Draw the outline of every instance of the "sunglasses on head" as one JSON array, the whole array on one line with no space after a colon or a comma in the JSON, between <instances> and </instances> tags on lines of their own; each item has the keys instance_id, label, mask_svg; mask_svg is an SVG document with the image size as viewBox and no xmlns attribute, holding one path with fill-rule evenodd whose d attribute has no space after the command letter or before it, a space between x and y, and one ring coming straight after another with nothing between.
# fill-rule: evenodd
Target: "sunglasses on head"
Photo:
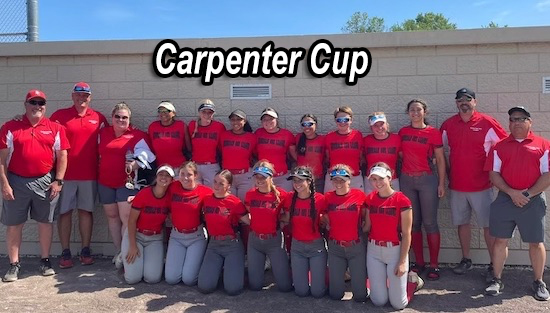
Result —
<instances>
[{"instance_id":1,"label":"sunglasses on head","mask_svg":"<svg viewBox=\"0 0 550 313\"><path fill-rule=\"evenodd\" d=\"M267 167L259 166L260 167L256 167L253 171L254 174L260 174L258 175L265 174L266 174L270 176L273 176L273 171Z\"/></svg>"},{"instance_id":2,"label":"sunglasses on head","mask_svg":"<svg viewBox=\"0 0 550 313\"><path fill-rule=\"evenodd\" d=\"M351 120L350 117L337 117L336 120L337 123L347 123Z\"/></svg>"},{"instance_id":3,"label":"sunglasses on head","mask_svg":"<svg viewBox=\"0 0 550 313\"><path fill-rule=\"evenodd\" d=\"M91 93L91 92L90 88L86 87L79 86L75 86L74 88L74 92L84 92Z\"/></svg>"},{"instance_id":4,"label":"sunglasses on head","mask_svg":"<svg viewBox=\"0 0 550 313\"><path fill-rule=\"evenodd\" d=\"M116 114L113 116L116 120L117 119L128 120L129 118L129 116L123 116Z\"/></svg>"},{"instance_id":5,"label":"sunglasses on head","mask_svg":"<svg viewBox=\"0 0 550 313\"><path fill-rule=\"evenodd\" d=\"M303 127L311 127L316 124L314 123L316 122L308 121L304 121L306 122L302 122L301 125Z\"/></svg>"},{"instance_id":6,"label":"sunglasses on head","mask_svg":"<svg viewBox=\"0 0 550 313\"><path fill-rule=\"evenodd\" d=\"M344 169L335 169L330 172L330 176L331 178L340 176L341 177L350 177L351 175Z\"/></svg>"},{"instance_id":7,"label":"sunglasses on head","mask_svg":"<svg viewBox=\"0 0 550 313\"><path fill-rule=\"evenodd\" d=\"M34 106L36 105L41 106L42 106L46 105L46 101L38 100L28 100L30 101L26 101L30 104Z\"/></svg>"}]
</instances>

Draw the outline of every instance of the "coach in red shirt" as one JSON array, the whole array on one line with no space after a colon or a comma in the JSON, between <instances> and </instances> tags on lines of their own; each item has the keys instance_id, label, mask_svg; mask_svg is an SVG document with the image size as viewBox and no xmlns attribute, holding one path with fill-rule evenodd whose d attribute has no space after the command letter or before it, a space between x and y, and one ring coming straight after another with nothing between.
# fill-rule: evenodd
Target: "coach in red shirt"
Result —
<instances>
[{"instance_id":1,"label":"coach in red shirt","mask_svg":"<svg viewBox=\"0 0 550 313\"><path fill-rule=\"evenodd\" d=\"M93 218L92 213L95 207L95 201L97 194L98 143L97 139L100 129L108 124L105 116L89 107L91 99L91 88L86 82L77 82L73 88L72 97L73 105L67 108L61 109L53 113L50 119L64 126L71 148L68 154L68 160L64 186L60 199L58 230L61 245L63 250L59 262L59 268L69 268L73 266L73 262L69 244L71 235L72 213L74 209L78 209L79 227L82 244L80 255L80 262L84 265L94 264L90 249L90 244L92 232Z\"/></svg>"},{"instance_id":2,"label":"coach in red shirt","mask_svg":"<svg viewBox=\"0 0 550 313\"><path fill-rule=\"evenodd\" d=\"M453 270L454 274L462 274L472 269L472 261L470 257L471 228L470 223L472 210L475 211L477 224L484 229L484 236L488 249L491 262L492 260L492 248L494 241L489 232L489 217L490 205L493 198L493 190L489 178L489 173L483 169L487 154L494 145L507 135L505 130L496 119L476 111L477 102L475 92L467 88L462 88L456 92L455 102L459 112L445 121L441 127L443 142L449 149L449 163L450 171L449 175L450 201L453 224L457 226L459 239L461 245L463 258ZM492 262L490 263L486 277L489 282L493 275Z\"/></svg>"},{"instance_id":3,"label":"coach in red shirt","mask_svg":"<svg viewBox=\"0 0 550 313\"><path fill-rule=\"evenodd\" d=\"M2 209L1 222L7 226L6 236L7 248L10 260L10 267L3 278L3 282L11 282L17 280L20 269L19 256L19 251L22 239L22 230L30 212L31 218L37 221L41 253L40 271L43 276L49 276L55 274L49 259L53 229L52 225L57 213L56 206L62 186L67 164L67 150L70 146L63 127L45 117L46 109L46 95L41 90L31 90L27 93L24 105L25 113L21 120L12 120L4 124L0 130L0 180L2 187L3 204Z\"/></svg>"},{"instance_id":4,"label":"coach in red shirt","mask_svg":"<svg viewBox=\"0 0 550 313\"><path fill-rule=\"evenodd\" d=\"M504 287L501 278L503 268L507 255L507 249L508 241L517 226L521 235L522 241L529 244L529 254L535 280L532 285L534 296L537 300L545 301L550 299L550 295L543 280L543 275L546 258L546 253L544 245L545 229L546 202L544 192L550 185L549 163L550 143L546 139L534 135L531 131L532 122L530 113L523 107L513 107L508 111L510 124L509 125L511 135L498 143L493 147L488 156L485 168L490 174L491 181L500 191L495 201L491 204L490 213L490 234L496 238L493 249L494 279L486 289L486 293L495 296L501 293Z\"/></svg>"}]
</instances>

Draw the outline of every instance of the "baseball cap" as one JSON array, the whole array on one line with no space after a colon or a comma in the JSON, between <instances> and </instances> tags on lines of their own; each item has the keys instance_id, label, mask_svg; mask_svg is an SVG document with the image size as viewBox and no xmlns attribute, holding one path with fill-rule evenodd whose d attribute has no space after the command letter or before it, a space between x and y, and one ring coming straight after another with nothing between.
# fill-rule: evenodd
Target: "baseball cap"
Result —
<instances>
[{"instance_id":1,"label":"baseball cap","mask_svg":"<svg viewBox=\"0 0 550 313\"><path fill-rule=\"evenodd\" d=\"M456 92L456 96L455 99L459 99L463 96L465 95L471 98L475 99L475 92L467 88L462 88Z\"/></svg>"},{"instance_id":2,"label":"baseball cap","mask_svg":"<svg viewBox=\"0 0 550 313\"><path fill-rule=\"evenodd\" d=\"M273 172L270 168L261 166L259 166L253 169L253 174L257 174L261 175L265 177L273 177Z\"/></svg>"},{"instance_id":3,"label":"baseball cap","mask_svg":"<svg viewBox=\"0 0 550 313\"><path fill-rule=\"evenodd\" d=\"M350 180L351 176L349 172L347 170L343 169L335 169L331 171L330 171L329 175L331 180L336 177L341 178L345 180Z\"/></svg>"},{"instance_id":4,"label":"baseball cap","mask_svg":"<svg viewBox=\"0 0 550 313\"><path fill-rule=\"evenodd\" d=\"M215 106L213 102L209 99L205 99L203 100L202 100L200 105L198 109L198 111L207 110L211 110L215 112Z\"/></svg>"},{"instance_id":5,"label":"baseball cap","mask_svg":"<svg viewBox=\"0 0 550 313\"><path fill-rule=\"evenodd\" d=\"M268 115L276 119L278 118L278 114L277 113L273 108L269 107L265 109L264 109L261 114L261 119L264 115Z\"/></svg>"},{"instance_id":6,"label":"baseball cap","mask_svg":"<svg viewBox=\"0 0 550 313\"><path fill-rule=\"evenodd\" d=\"M524 113L527 117L531 117L531 115L524 106L515 106L508 110L508 114L510 115L515 112L520 112Z\"/></svg>"},{"instance_id":7,"label":"baseball cap","mask_svg":"<svg viewBox=\"0 0 550 313\"><path fill-rule=\"evenodd\" d=\"M369 125L372 126L376 124L377 122L381 121L385 123L387 122L386 116L384 115L375 115L369 118Z\"/></svg>"},{"instance_id":8,"label":"baseball cap","mask_svg":"<svg viewBox=\"0 0 550 313\"><path fill-rule=\"evenodd\" d=\"M28 101L35 98L41 98L45 100L47 100L45 93L43 91L35 89L31 90L29 90L26 96L26 100L24 101Z\"/></svg>"},{"instance_id":9,"label":"baseball cap","mask_svg":"<svg viewBox=\"0 0 550 313\"><path fill-rule=\"evenodd\" d=\"M79 82L75 84L73 88L73 92L78 93L84 93L91 94L91 90L90 85L84 82Z\"/></svg>"},{"instance_id":10,"label":"baseball cap","mask_svg":"<svg viewBox=\"0 0 550 313\"><path fill-rule=\"evenodd\" d=\"M239 109L235 110L229 115L229 118L233 117L231 116L236 116L242 119L246 119L246 113L243 111Z\"/></svg>"},{"instance_id":11,"label":"baseball cap","mask_svg":"<svg viewBox=\"0 0 550 313\"><path fill-rule=\"evenodd\" d=\"M312 175L311 171L308 170L303 168L299 168L292 171L287 179L288 180L290 181L291 180L295 177L304 180L310 180L312 179Z\"/></svg>"},{"instance_id":12,"label":"baseball cap","mask_svg":"<svg viewBox=\"0 0 550 313\"><path fill-rule=\"evenodd\" d=\"M168 165L163 165L157 169L156 174L160 173L162 171L166 171L172 178L175 177L175 173L173 169L173 168Z\"/></svg>"},{"instance_id":13,"label":"baseball cap","mask_svg":"<svg viewBox=\"0 0 550 313\"><path fill-rule=\"evenodd\" d=\"M158 105L157 109L162 107L170 111L175 113L176 111L174 106L171 102L167 101L163 101Z\"/></svg>"},{"instance_id":14,"label":"baseball cap","mask_svg":"<svg viewBox=\"0 0 550 313\"><path fill-rule=\"evenodd\" d=\"M372 167L368 176L369 179L372 175L376 175L382 178L388 177L389 178L393 177L392 176L392 172L383 167L377 166L373 166L375 167Z\"/></svg>"}]
</instances>

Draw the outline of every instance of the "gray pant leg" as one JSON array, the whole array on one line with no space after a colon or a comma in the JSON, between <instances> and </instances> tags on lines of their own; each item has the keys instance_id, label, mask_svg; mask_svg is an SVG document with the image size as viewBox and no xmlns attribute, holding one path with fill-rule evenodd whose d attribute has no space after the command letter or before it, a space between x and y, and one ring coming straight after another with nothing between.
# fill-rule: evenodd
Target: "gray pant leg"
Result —
<instances>
[{"instance_id":1,"label":"gray pant leg","mask_svg":"<svg viewBox=\"0 0 550 313\"><path fill-rule=\"evenodd\" d=\"M346 248L346 252L348 256L348 264L350 272L351 278L351 284L353 295L353 300L361 302L366 300L366 265L365 246L363 242L361 242L353 246Z\"/></svg>"},{"instance_id":2,"label":"gray pant leg","mask_svg":"<svg viewBox=\"0 0 550 313\"><path fill-rule=\"evenodd\" d=\"M179 232L172 229L168 245L166 257L165 268L165 279L168 284L177 284L181 281L182 277L182 270L187 251L187 248L184 244L184 239Z\"/></svg>"},{"instance_id":3,"label":"gray pant leg","mask_svg":"<svg viewBox=\"0 0 550 313\"><path fill-rule=\"evenodd\" d=\"M382 247L385 251L384 258L387 264L387 273L389 284L389 301L393 308L399 310L403 309L408 305L407 290L407 284L408 276L407 272L399 277L395 275L395 269L399 262L401 246L395 246L393 247ZM408 265L408 256L404 263Z\"/></svg>"},{"instance_id":4,"label":"gray pant leg","mask_svg":"<svg viewBox=\"0 0 550 313\"><path fill-rule=\"evenodd\" d=\"M415 185L416 183L415 178L407 175L403 173L400 178L400 184L401 190L410 200L412 204L413 215L412 232L420 232L422 225L422 215L420 202L418 192Z\"/></svg>"},{"instance_id":5,"label":"gray pant leg","mask_svg":"<svg viewBox=\"0 0 550 313\"><path fill-rule=\"evenodd\" d=\"M124 269L124 275L125 281L129 284L134 284L138 283L142 280L143 276L144 264L144 251L142 243L136 239L136 244L140 253L140 256L136 257L133 263L128 263L126 259L127 253L128 255L129 245L128 233L126 229L123 237L121 245L121 252L123 261Z\"/></svg>"},{"instance_id":6,"label":"gray pant leg","mask_svg":"<svg viewBox=\"0 0 550 313\"><path fill-rule=\"evenodd\" d=\"M309 280L309 269L310 271L309 259L307 255L307 248L305 243L295 240L293 240L291 247L291 256L292 276L295 294L301 297L308 296L310 291Z\"/></svg>"},{"instance_id":7,"label":"gray pant leg","mask_svg":"<svg viewBox=\"0 0 550 313\"><path fill-rule=\"evenodd\" d=\"M439 198L437 192L438 181L437 180L437 176L433 175L421 176L417 185L419 197L422 219L422 223L427 233L435 233L439 232L437 220L437 215L439 204Z\"/></svg>"},{"instance_id":8,"label":"gray pant leg","mask_svg":"<svg viewBox=\"0 0 550 313\"><path fill-rule=\"evenodd\" d=\"M202 263L207 244L207 240L205 239L203 234L201 240L197 240L188 247L183 266L182 273L182 281L185 285L192 286L197 284L199 271ZM199 230L202 231L202 229Z\"/></svg>"},{"instance_id":9,"label":"gray pant leg","mask_svg":"<svg viewBox=\"0 0 550 313\"><path fill-rule=\"evenodd\" d=\"M138 233L137 238L142 242L143 246L142 256L143 258L143 278L145 282L150 283L156 283L160 282L162 278L162 274L164 266L164 250L163 235L159 234L151 236L146 236L142 234Z\"/></svg>"},{"instance_id":10,"label":"gray pant leg","mask_svg":"<svg viewBox=\"0 0 550 313\"><path fill-rule=\"evenodd\" d=\"M249 235L247 251L248 265L248 271L249 289L257 291L261 290L264 284L264 270L266 255L264 252L263 245L262 241L250 232Z\"/></svg>"},{"instance_id":11,"label":"gray pant leg","mask_svg":"<svg viewBox=\"0 0 550 313\"><path fill-rule=\"evenodd\" d=\"M313 297L318 298L323 297L326 293L326 281L327 259L327 253L324 239L319 239L319 245L315 247L317 244L310 246L313 250L309 260L309 265L311 277L311 293Z\"/></svg>"},{"instance_id":12,"label":"gray pant leg","mask_svg":"<svg viewBox=\"0 0 550 313\"><path fill-rule=\"evenodd\" d=\"M334 244L329 241L328 246L328 256L329 278L329 293L331 298L335 300L341 300L344 295L345 291L345 287L344 274L348 266L348 263L345 255L344 248Z\"/></svg>"},{"instance_id":13,"label":"gray pant leg","mask_svg":"<svg viewBox=\"0 0 550 313\"><path fill-rule=\"evenodd\" d=\"M228 250L225 256L223 276L224 278L224 288L228 295L237 295L241 293L244 287L244 248L241 240L231 240L230 245L227 250Z\"/></svg>"},{"instance_id":14,"label":"gray pant leg","mask_svg":"<svg viewBox=\"0 0 550 313\"><path fill-rule=\"evenodd\" d=\"M279 291L287 292L292 290L292 283L291 279L289 261L287 253L285 247L282 232L278 230L277 237L272 239L266 240L269 247L267 254L271 262L272 270L275 281Z\"/></svg>"},{"instance_id":15,"label":"gray pant leg","mask_svg":"<svg viewBox=\"0 0 550 313\"><path fill-rule=\"evenodd\" d=\"M367 268L369 272L370 291L370 298L375 306L384 306L388 302L387 271L388 271L386 263L382 261L383 257L382 247L370 243L368 244L367 261Z\"/></svg>"},{"instance_id":16,"label":"gray pant leg","mask_svg":"<svg viewBox=\"0 0 550 313\"><path fill-rule=\"evenodd\" d=\"M205 293L209 293L214 292L217 288L218 283L219 279L222 269L224 260L222 256L218 253L218 247L211 241L208 246L199 272L198 281L198 288L201 292Z\"/></svg>"}]
</instances>

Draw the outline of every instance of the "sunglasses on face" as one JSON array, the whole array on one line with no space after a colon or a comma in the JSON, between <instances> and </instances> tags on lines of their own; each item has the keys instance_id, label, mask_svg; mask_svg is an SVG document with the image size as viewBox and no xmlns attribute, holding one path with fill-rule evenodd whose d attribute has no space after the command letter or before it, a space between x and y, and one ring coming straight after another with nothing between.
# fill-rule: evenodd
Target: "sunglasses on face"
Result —
<instances>
[{"instance_id":1,"label":"sunglasses on face","mask_svg":"<svg viewBox=\"0 0 550 313\"><path fill-rule=\"evenodd\" d=\"M337 123L346 123L350 122L351 118L350 120L350 117L337 117L336 120Z\"/></svg>"},{"instance_id":2,"label":"sunglasses on face","mask_svg":"<svg viewBox=\"0 0 550 313\"><path fill-rule=\"evenodd\" d=\"M161 109L163 108L159 109L158 108L157 112L160 113L166 114L171 112L171 111L167 109Z\"/></svg>"},{"instance_id":3,"label":"sunglasses on face","mask_svg":"<svg viewBox=\"0 0 550 313\"><path fill-rule=\"evenodd\" d=\"M302 127L311 127L316 124L314 123L316 122L307 121L303 122L301 124Z\"/></svg>"},{"instance_id":4,"label":"sunglasses on face","mask_svg":"<svg viewBox=\"0 0 550 313\"><path fill-rule=\"evenodd\" d=\"M530 119L529 117L515 117L513 118L509 118L509 121L512 123L525 123L527 120L531 120Z\"/></svg>"},{"instance_id":5,"label":"sunglasses on face","mask_svg":"<svg viewBox=\"0 0 550 313\"><path fill-rule=\"evenodd\" d=\"M117 119L128 120L129 118L129 116L123 116L116 114L113 116L116 120Z\"/></svg>"},{"instance_id":6,"label":"sunglasses on face","mask_svg":"<svg viewBox=\"0 0 550 313\"><path fill-rule=\"evenodd\" d=\"M84 92L91 93L91 92L90 88L80 86L76 86L75 88L74 86L74 92Z\"/></svg>"},{"instance_id":7,"label":"sunglasses on face","mask_svg":"<svg viewBox=\"0 0 550 313\"><path fill-rule=\"evenodd\" d=\"M34 106L39 105L37 106L42 106L46 105L46 101L34 100L28 100L30 101L26 101L30 104Z\"/></svg>"},{"instance_id":8,"label":"sunglasses on face","mask_svg":"<svg viewBox=\"0 0 550 313\"><path fill-rule=\"evenodd\" d=\"M467 97L463 97L459 99L456 99L457 102L471 102L473 98Z\"/></svg>"}]
</instances>

